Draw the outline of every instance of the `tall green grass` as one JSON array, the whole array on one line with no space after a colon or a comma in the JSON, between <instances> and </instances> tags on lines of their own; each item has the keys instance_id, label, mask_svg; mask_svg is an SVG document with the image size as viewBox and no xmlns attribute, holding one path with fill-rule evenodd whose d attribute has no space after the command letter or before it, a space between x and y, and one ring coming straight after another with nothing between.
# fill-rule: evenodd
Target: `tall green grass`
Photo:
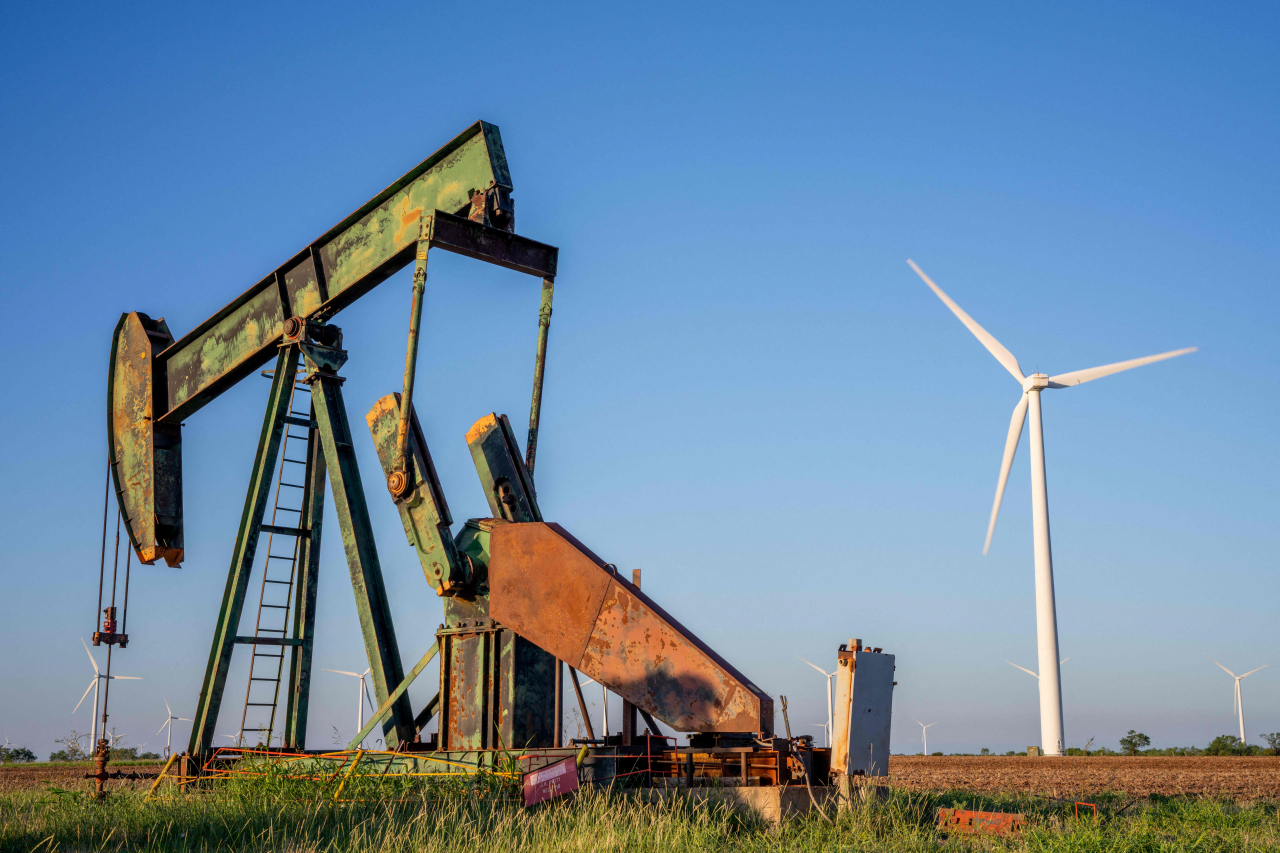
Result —
<instances>
[{"instance_id":1,"label":"tall green grass","mask_svg":"<svg viewBox=\"0 0 1280 853\"><path fill-rule=\"evenodd\" d=\"M833 825L815 814L789 820L777 828L719 805L694 805L682 798L650 803L639 792L583 791L577 798L524 810L501 778L438 781L402 780L378 798L370 780L358 780L337 804L330 788L298 786L284 779L255 784L243 780L186 796L147 801L142 793L120 792L100 804L84 793L26 792L0 796L0 851L265 851L359 853L518 851L906 851L959 850L1166 852L1181 851L1280 851L1280 823L1274 803L1240 807L1225 801L1201 799L1157 799L1127 807L1119 798L1104 799L1101 818L1074 819L1070 806L1025 798L978 797L962 792L935 794L893 790L886 802L869 802L834 817ZM956 836L942 844L933 826L938 806L1024 812L1030 818L1030 830L1013 839L974 839Z\"/></svg>"}]
</instances>

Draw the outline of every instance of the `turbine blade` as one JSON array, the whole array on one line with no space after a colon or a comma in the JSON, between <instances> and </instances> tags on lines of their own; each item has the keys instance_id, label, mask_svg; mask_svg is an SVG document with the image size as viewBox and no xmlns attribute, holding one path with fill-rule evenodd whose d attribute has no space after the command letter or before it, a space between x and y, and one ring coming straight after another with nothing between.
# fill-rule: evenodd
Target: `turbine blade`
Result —
<instances>
[{"instance_id":1,"label":"turbine blade","mask_svg":"<svg viewBox=\"0 0 1280 853\"><path fill-rule=\"evenodd\" d=\"M1270 665L1265 665L1263 666L1239 676L1241 679L1258 671L1265 668Z\"/></svg>"},{"instance_id":2,"label":"turbine blade","mask_svg":"<svg viewBox=\"0 0 1280 853\"><path fill-rule=\"evenodd\" d=\"M164 729L166 726L171 724L171 719L167 719L165 721L157 732L157 735L164 731Z\"/></svg>"},{"instance_id":3,"label":"turbine blade","mask_svg":"<svg viewBox=\"0 0 1280 853\"><path fill-rule=\"evenodd\" d=\"M1236 675L1235 674L1215 660L1211 658L1209 659L1217 665L1235 679Z\"/></svg>"},{"instance_id":4,"label":"turbine blade","mask_svg":"<svg viewBox=\"0 0 1280 853\"><path fill-rule=\"evenodd\" d=\"M1088 369L1070 372L1050 377L1050 387L1069 387L1137 367L1197 351L1199 347L1190 347L1177 350Z\"/></svg>"},{"instance_id":5,"label":"turbine blade","mask_svg":"<svg viewBox=\"0 0 1280 853\"><path fill-rule=\"evenodd\" d=\"M75 713L88 695L90 691L92 691L97 683L97 678L95 677L73 710L73 713Z\"/></svg>"},{"instance_id":6,"label":"turbine blade","mask_svg":"<svg viewBox=\"0 0 1280 853\"><path fill-rule=\"evenodd\" d=\"M1069 659L1070 661L1070 657L1063 659L1060 661L1060 665L1065 664Z\"/></svg>"},{"instance_id":7,"label":"turbine blade","mask_svg":"<svg viewBox=\"0 0 1280 853\"><path fill-rule=\"evenodd\" d=\"M360 674L354 672L334 670L325 668L321 668L325 671L333 672L334 673L348 675L354 677L360 677Z\"/></svg>"},{"instance_id":8,"label":"turbine blade","mask_svg":"<svg viewBox=\"0 0 1280 853\"><path fill-rule=\"evenodd\" d=\"M86 652L96 673L100 673L98 666L89 649L83 638L81 638L82 642L82 646L84 646Z\"/></svg>"},{"instance_id":9,"label":"turbine blade","mask_svg":"<svg viewBox=\"0 0 1280 853\"><path fill-rule=\"evenodd\" d=\"M1025 380L1015 357L989 333L968 315L921 270L912 260L908 259L908 263L911 267L996 359L1021 383Z\"/></svg>"},{"instance_id":10,"label":"turbine blade","mask_svg":"<svg viewBox=\"0 0 1280 853\"><path fill-rule=\"evenodd\" d=\"M168 715L172 718L172 711L166 698L164 701Z\"/></svg>"},{"instance_id":11,"label":"turbine blade","mask_svg":"<svg viewBox=\"0 0 1280 853\"><path fill-rule=\"evenodd\" d=\"M1010 665L1027 673L1038 679L1039 678L1038 674L1024 667L1022 667L1009 661L1005 662L1010 664Z\"/></svg>"},{"instance_id":12,"label":"turbine blade","mask_svg":"<svg viewBox=\"0 0 1280 853\"><path fill-rule=\"evenodd\" d=\"M108 678L114 680L118 679L133 680L143 680L142 677L119 676L113 675L111 676L105 676Z\"/></svg>"},{"instance_id":13,"label":"turbine blade","mask_svg":"<svg viewBox=\"0 0 1280 853\"><path fill-rule=\"evenodd\" d=\"M995 497L989 522L989 526L983 550L984 556L988 553L1011 468L1024 424L1029 401L1028 395L1024 392L1015 408L1011 418Z\"/></svg>"},{"instance_id":14,"label":"turbine blade","mask_svg":"<svg viewBox=\"0 0 1280 853\"><path fill-rule=\"evenodd\" d=\"M801 660L822 674L826 677L831 675L813 663L799 656L796 657Z\"/></svg>"}]
</instances>

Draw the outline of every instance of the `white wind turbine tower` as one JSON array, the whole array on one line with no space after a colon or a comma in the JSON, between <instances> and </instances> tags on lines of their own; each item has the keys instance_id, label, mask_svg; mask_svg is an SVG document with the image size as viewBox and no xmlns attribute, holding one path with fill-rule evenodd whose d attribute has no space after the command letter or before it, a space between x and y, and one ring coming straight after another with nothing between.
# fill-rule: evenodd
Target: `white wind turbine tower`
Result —
<instances>
[{"instance_id":1,"label":"white wind turbine tower","mask_svg":"<svg viewBox=\"0 0 1280 853\"><path fill-rule=\"evenodd\" d=\"M325 668L324 671L355 677L359 679L358 697L358 721L356 731L357 733L363 730L364 726L364 702L368 700L371 710L376 710L376 707L369 698L365 680L365 677L370 673L371 668L366 669L363 673L358 673L346 671L340 671ZM363 740L359 747L363 748Z\"/></svg>"},{"instance_id":2,"label":"white wind turbine tower","mask_svg":"<svg viewBox=\"0 0 1280 853\"><path fill-rule=\"evenodd\" d=\"M134 677L113 675L107 676L101 673L92 654L89 650L87 645L82 638L82 643L94 669L95 675L92 681L73 711L75 713L88 695L90 691L94 691L93 717L91 728L90 750L96 749L98 737L97 728L98 724L99 686L102 681L109 678L113 680L142 680L141 677Z\"/></svg>"},{"instance_id":3,"label":"white wind turbine tower","mask_svg":"<svg viewBox=\"0 0 1280 853\"><path fill-rule=\"evenodd\" d=\"M828 673L821 668L801 657L796 656L801 660L819 672L826 678L827 684L827 694L828 718L825 729L827 738L826 745L831 747L830 738L833 727L834 717L833 713L832 680L835 676L836 672Z\"/></svg>"},{"instance_id":4,"label":"white wind turbine tower","mask_svg":"<svg viewBox=\"0 0 1280 853\"><path fill-rule=\"evenodd\" d=\"M927 747L927 728L937 724L936 721L927 725L922 723L917 718L916 723L922 726L922 736L923 754L927 757L929 754Z\"/></svg>"},{"instance_id":5,"label":"white wind turbine tower","mask_svg":"<svg viewBox=\"0 0 1280 853\"><path fill-rule=\"evenodd\" d=\"M168 716L160 728L157 733L158 734L168 729L165 753L166 759L171 752L172 722L177 721L194 721L187 718L180 718L173 715L171 708L164 698L164 702Z\"/></svg>"},{"instance_id":6,"label":"white wind turbine tower","mask_svg":"<svg viewBox=\"0 0 1280 853\"><path fill-rule=\"evenodd\" d=\"M1011 419L983 554L988 552L1009 472L1028 411L1031 419L1030 439L1033 528L1042 749L1047 756L1062 756L1064 733L1060 677L1058 669L1058 644L1048 509L1040 393L1044 390L1070 387L1130 369L1195 351L1193 347L1054 376L1038 373L1024 376L1015 357L943 292L913 261L907 260L910 266L983 345L1020 384L1022 392Z\"/></svg>"},{"instance_id":7,"label":"white wind turbine tower","mask_svg":"<svg viewBox=\"0 0 1280 853\"><path fill-rule=\"evenodd\" d=\"M1240 739L1241 744L1246 743L1245 727L1244 723L1243 714L1241 686L1240 680L1270 665L1268 664L1238 676L1216 661L1211 658L1209 659L1235 679L1234 688L1234 703L1233 710L1238 712Z\"/></svg>"}]
</instances>

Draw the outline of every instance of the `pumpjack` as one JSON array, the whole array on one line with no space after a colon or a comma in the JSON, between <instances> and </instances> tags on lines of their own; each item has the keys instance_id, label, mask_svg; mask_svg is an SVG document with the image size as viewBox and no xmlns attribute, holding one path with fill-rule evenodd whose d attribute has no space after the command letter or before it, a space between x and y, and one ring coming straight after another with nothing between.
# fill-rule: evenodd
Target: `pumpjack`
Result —
<instances>
[{"instance_id":1,"label":"pumpjack","mask_svg":"<svg viewBox=\"0 0 1280 853\"><path fill-rule=\"evenodd\" d=\"M533 480L558 249L516 234L512 183L498 127L477 122L179 340L164 321L140 312L122 314L113 334L108 383L108 429L111 477L130 543L141 563L180 566L184 558L182 423L235 384L268 366L272 383L193 725L188 754L197 759L210 756L233 653L241 645L252 655L241 731L288 751L306 752L323 511L327 480L349 569L378 710L352 745L378 729L388 749L422 762L484 767L512 749L553 760L573 752L562 740L562 674L567 664L593 748L617 756L655 750L660 721L690 735L689 748L722 756L723 775L785 785L797 771L825 776L830 754L801 739L775 737L773 700L665 611L567 530L543 518ZM465 436L493 517L467 520L457 533L412 402L429 253L437 248L541 279L532 403L524 457L506 415L486 414ZM401 391L378 400L366 417L389 493L428 582L442 600L444 618L429 652L406 673L399 649L354 447L357 440L344 406L340 371L349 356L335 315L408 264L414 264L405 371ZM595 737L581 697L579 672L624 698L623 732ZM405 690L438 653L440 682L436 697L415 712ZM254 633L241 634L251 577L266 536ZM680 757L663 739L672 777L684 775Z\"/></svg>"}]
</instances>

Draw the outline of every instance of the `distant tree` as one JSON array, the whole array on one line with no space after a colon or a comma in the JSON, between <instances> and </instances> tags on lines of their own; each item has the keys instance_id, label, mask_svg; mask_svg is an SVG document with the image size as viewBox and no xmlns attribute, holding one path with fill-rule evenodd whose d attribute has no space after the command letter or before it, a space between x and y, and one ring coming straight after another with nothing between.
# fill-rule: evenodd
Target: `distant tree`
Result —
<instances>
[{"instance_id":1,"label":"distant tree","mask_svg":"<svg viewBox=\"0 0 1280 853\"><path fill-rule=\"evenodd\" d=\"M1280 755L1280 732L1259 735L1268 745L1269 752L1273 755Z\"/></svg>"},{"instance_id":2,"label":"distant tree","mask_svg":"<svg viewBox=\"0 0 1280 853\"><path fill-rule=\"evenodd\" d=\"M91 758L83 742L89 741L90 735L73 730L69 735L54 741L55 745L60 745L64 747L50 755L50 761L86 761Z\"/></svg>"},{"instance_id":3,"label":"distant tree","mask_svg":"<svg viewBox=\"0 0 1280 853\"><path fill-rule=\"evenodd\" d=\"M30 750L24 747L6 747L0 747L0 762L6 763L25 762L34 762L36 758L35 754Z\"/></svg>"},{"instance_id":4,"label":"distant tree","mask_svg":"<svg viewBox=\"0 0 1280 853\"><path fill-rule=\"evenodd\" d=\"M1148 736L1130 729L1126 736L1121 738L1119 742L1124 754L1129 755L1137 755L1139 750L1149 747L1151 742Z\"/></svg>"},{"instance_id":5,"label":"distant tree","mask_svg":"<svg viewBox=\"0 0 1280 853\"><path fill-rule=\"evenodd\" d=\"M1204 751L1204 755L1235 756L1252 755L1259 751L1257 747L1242 742L1234 735L1222 735L1215 738Z\"/></svg>"},{"instance_id":6,"label":"distant tree","mask_svg":"<svg viewBox=\"0 0 1280 853\"><path fill-rule=\"evenodd\" d=\"M990 749L985 747L981 749L981 756L991 756Z\"/></svg>"},{"instance_id":7,"label":"distant tree","mask_svg":"<svg viewBox=\"0 0 1280 853\"><path fill-rule=\"evenodd\" d=\"M931 756L943 756L944 754L945 753L938 751L940 752L937 752L931 753Z\"/></svg>"}]
</instances>

